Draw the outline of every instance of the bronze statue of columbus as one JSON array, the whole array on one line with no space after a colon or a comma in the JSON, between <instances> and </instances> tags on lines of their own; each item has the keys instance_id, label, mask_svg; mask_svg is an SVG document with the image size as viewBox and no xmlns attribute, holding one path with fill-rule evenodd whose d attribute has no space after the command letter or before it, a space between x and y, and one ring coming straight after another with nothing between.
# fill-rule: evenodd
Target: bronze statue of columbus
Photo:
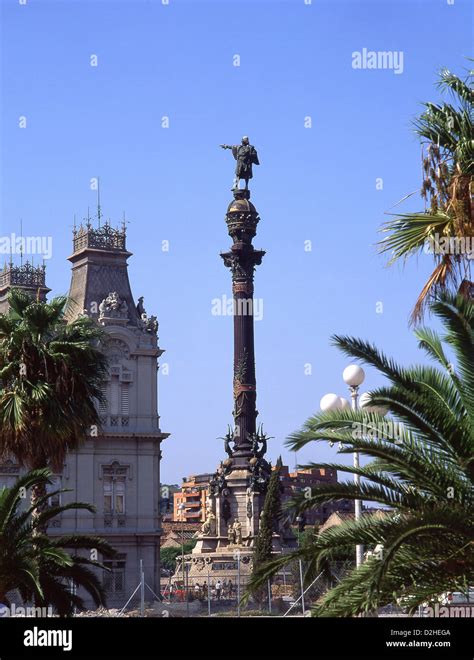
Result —
<instances>
[{"instance_id":1,"label":"bronze statue of columbus","mask_svg":"<svg viewBox=\"0 0 474 660\"><path fill-rule=\"evenodd\" d=\"M241 141L241 144L233 146L224 144L220 145L223 149L231 149L236 162L235 177L233 185L233 189L238 189L240 179L245 179L245 189L248 190L248 181L253 177L252 166L260 164L258 158L257 152L254 146L250 145L248 136L244 136Z\"/></svg>"}]
</instances>

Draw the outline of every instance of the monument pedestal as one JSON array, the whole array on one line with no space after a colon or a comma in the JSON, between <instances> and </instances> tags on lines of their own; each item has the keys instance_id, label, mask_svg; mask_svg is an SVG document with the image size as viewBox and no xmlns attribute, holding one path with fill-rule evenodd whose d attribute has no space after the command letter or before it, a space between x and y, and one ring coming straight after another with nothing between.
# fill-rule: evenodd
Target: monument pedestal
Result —
<instances>
[{"instance_id":1,"label":"monument pedestal","mask_svg":"<svg viewBox=\"0 0 474 660\"><path fill-rule=\"evenodd\" d=\"M255 471L249 468L235 470L226 475L222 464L216 474L215 483L219 484L221 489L209 494L207 520L203 525L192 553L185 556L188 586L191 588L198 584L202 587L204 582L213 587L219 579L222 583L231 581L235 586L239 579L242 590L250 578L253 568L253 555L260 517L263 510L265 496L264 492L254 491L250 486ZM273 534L272 552L276 555L295 548L296 542L290 528L284 528ZM173 582L183 582L182 558L178 555L178 562ZM263 459L259 459L264 465L270 473L270 465Z\"/></svg>"}]
</instances>

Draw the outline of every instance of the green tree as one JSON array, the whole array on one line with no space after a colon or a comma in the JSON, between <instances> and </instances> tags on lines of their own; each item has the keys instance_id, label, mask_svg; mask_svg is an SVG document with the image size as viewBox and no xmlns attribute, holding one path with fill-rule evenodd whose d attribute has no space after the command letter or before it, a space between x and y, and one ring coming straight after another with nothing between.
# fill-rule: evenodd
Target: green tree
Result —
<instances>
[{"instance_id":1,"label":"green tree","mask_svg":"<svg viewBox=\"0 0 474 660\"><path fill-rule=\"evenodd\" d=\"M182 555L183 551L182 546L178 546L174 547L166 547L160 549L160 558L161 566L165 569L174 572L176 567L176 558ZM192 539L184 543L184 554L190 553L194 548L198 539Z\"/></svg>"},{"instance_id":2,"label":"green tree","mask_svg":"<svg viewBox=\"0 0 474 660\"><path fill-rule=\"evenodd\" d=\"M61 469L67 453L77 448L94 426L100 425L96 404L102 397L101 387L106 373L106 360L98 345L103 332L90 318L82 317L69 324L64 321L65 298L56 298L48 303L37 302L20 290L13 290L8 297L10 308L8 313L0 316L0 456L13 456L23 465L30 469L50 467L54 470ZM32 489L32 502L44 495L45 481L38 481Z\"/></svg>"},{"instance_id":3,"label":"green tree","mask_svg":"<svg viewBox=\"0 0 474 660\"><path fill-rule=\"evenodd\" d=\"M100 582L92 567L106 569L98 560L72 554L68 551L94 550L106 557L113 557L115 552L107 542L97 536L73 534L52 538L41 532L52 518L68 510L84 510L92 512L96 510L91 505L77 502L41 509L42 499L37 500L34 505L21 509L27 489L51 484L49 469L30 471L17 480L13 487L0 489L0 602L8 605L7 592L17 589L25 603L34 602L36 606L52 606L60 616L72 615L74 607L83 608L83 598L70 592L71 580L78 587L82 587L93 599L97 606L105 606L105 595ZM40 508L39 515L33 515L36 506ZM54 493L62 493L63 488Z\"/></svg>"},{"instance_id":4,"label":"green tree","mask_svg":"<svg viewBox=\"0 0 474 660\"><path fill-rule=\"evenodd\" d=\"M415 130L421 141L423 150L423 180L421 194L425 201L425 212L397 214L380 229L387 235L378 245L381 252L391 254L389 265L420 253L428 246L434 248L435 268L419 295L411 317L412 322L420 322L426 305L436 293L445 290L457 291L472 296L471 261L468 248L474 236L474 208L472 203L474 166L474 145L472 72L463 80L445 68L439 74L438 88L452 95L453 103L445 102L439 104L430 102L424 103L424 111L414 122Z\"/></svg>"},{"instance_id":5,"label":"green tree","mask_svg":"<svg viewBox=\"0 0 474 660\"><path fill-rule=\"evenodd\" d=\"M253 587L261 585L284 564L298 557L305 561L307 585L344 548L350 545L378 546L378 551L349 573L317 603L312 612L318 616L353 616L395 602L401 603L413 612L422 602L437 600L444 591L466 591L474 581L474 303L466 297L445 293L431 305L431 311L444 325L443 338L429 328L420 328L415 332L419 345L437 365L401 367L369 343L349 337L333 337L334 343L346 354L376 368L390 383L371 392L369 406L387 408L392 418L385 418L377 412L346 410L317 414L308 419L301 430L290 435L289 445L292 450L298 450L315 440L339 443L339 453L350 454L356 451L372 460L358 469L347 465L319 463L310 467L329 468L351 475L357 474L362 478L359 486L351 480L332 484L321 484L313 490L311 498L298 497L293 503L297 512L341 499L363 500L387 506L390 510L380 516L365 515L324 531L309 545L269 563L253 578ZM452 354L452 359L448 358L446 347Z\"/></svg>"},{"instance_id":6,"label":"green tree","mask_svg":"<svg viewBox=\"0 0 474 660\"><path fill-rule=\"evenodd\" d=\"M282 514L281 511L281 499L280 472L282 465L281 457L279 457L275 467L272 471L269 481L257 537L255 544L254 559L254 567L258 566L270 559L272 554L272 538Z\"/></svg>"},{"instance_id":7,"label":"green tree","mask_svg":"<svg viewBox=\"0 0 474 660\"><path fill-rule=\"evenodd\" d=\"M277 527L282 515L280 475L282 464L281 457L279 457L275 467L271 473L265 498L253 555L253 573L255 573L272 558L273 539L273 535ZM262 603L267 596L265 589L254 589L253 596L256 601Z\"/></svg>"}]
</instances>

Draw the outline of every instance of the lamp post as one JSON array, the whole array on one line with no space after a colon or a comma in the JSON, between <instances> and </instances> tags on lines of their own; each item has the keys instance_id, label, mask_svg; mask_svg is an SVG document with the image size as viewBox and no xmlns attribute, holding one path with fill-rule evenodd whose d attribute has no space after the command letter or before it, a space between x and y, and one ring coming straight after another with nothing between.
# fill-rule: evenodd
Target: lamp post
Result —
<instances>
[{"instance_id":1,"label":"lamp post","mask_svg":"<svg viewBox=\"0 0 474 660\"><path fill-rule=\"evenodd\" d=\"M305 617L305 610L304 589L303 578L302 561L300 557L299 561L299 565L300 585L301 591L302 613ZM295 518L299 528L297 540L298 548L300 547L300 536L299 536L301 524L304 522L304 518L299 515Z\"/></svg>"},{"instance_id":2,"label":"lamp post","mask_svg":"<svg viewBox=\"0 0 474 660\"><path fill-rule=\"evenodd\" d=\"M178 505L178 509L180 512L181 525L182 557L182 570L183 590L184 590L185 579L184 558L184 516L185 506L183 502Z\"/></svg>"},{"instance_id":3,"label":"lamp post","mask_svg":"<svg viewBox=\"0 0 474 660\"><path fill-rule=\"evenodd\" d=\"M361 366L355 365L350 365L343 370L343 379L349 388L351 396L351 404L352 410L358 410L358 404L359 388L365 379L365 373ZM359 567L363 561L363 545L356 545L356 567ZM355 500L355 520L361 519L362 501L358 499L359 500ZM358 469L360 465L359 456L359 452L355 451L353 455L353 462L354 468ZM356 487L360 487L360 475L356 474L354 476L354 480Z\"/></svg>"},{"instance_id":4,"label":"lamp post","mask_svg":"<svg viewBox=\"0 0 474 660\"><path fill-rule=\"evenodd\" d=\"M237 617L240 618L241 612L241 603L240 605L241 595L241 554L238 548L234 553L234 558L237 563Z\"/></svg>"},{"instance_id":5,"label":"lamp post","mask_svg":"<svg viewBox=\"0 0 474 660\"><path fill-rule=\"evenodd\" d=\"M365 371L359 365L350 365L343 370L343 380L348 385L351 396L351 404L344 398L332 393L323 396L320 403L320 407L323 412L348 409L351 406L353 411L358 409L359 388L364 381L365 377ZM363 560L363 546L358 544L356 547L356 567L360 566ZM361 500L357 499L355 502L355 519L357 520L361 518L362 504ZM354 468L359 469L359 452L355 451L353 455L353 462ZM360 475L354 474L354 482L357 487L360 485Z\"/></svg>"},{"instance_id":6,"label":"lamp post","mask_svg":"<svg viewBox=\"0 0 474 660\"><path fill-rule=\"evenodd\" d=\"M207 590L208 610L208 616L211 616L211 602L210 597L211 599L210 580L210 568L208 563L207 574Z\"/></svg>"},{"instance_id":7,"label":"lamp post","mask_svg":"<svg viewBox=\"0 0 474 660\"><path fill-rule=\"evenodd\" d=\"M185 517L184 512L186 508L183 502L178 505L178 509L181 514L181 524L182 556L182 568L183 592L186 598L186 603L187 615L189 618L189 602L187 590L187 581L185 577L185 571L184 546L184 525Z\"/></svg>"}]
</instances>

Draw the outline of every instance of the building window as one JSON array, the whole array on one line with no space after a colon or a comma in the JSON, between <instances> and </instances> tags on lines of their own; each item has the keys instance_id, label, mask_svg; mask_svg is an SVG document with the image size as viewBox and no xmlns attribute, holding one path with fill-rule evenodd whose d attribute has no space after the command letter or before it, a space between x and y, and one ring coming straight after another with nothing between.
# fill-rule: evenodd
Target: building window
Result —
<instances>
[{"instance_id":1,"label":"building window","mask_svg":"<svg viewBox=\"0 0 474 660\"><path fill-rule=\"evenodd\" d=\"M112 375L110 385L110 411L111 415L119 415L119 379L118 375Z\"/></svg>"},{"instance_id":2,"label":"building window","mask_svg":"<svg viewBox=\"0 0 474 660\"><path fill-rule=\"evenodd\" d=\"M108 404L107 389L107 384L102 384L101 389L103 397L102 401L100 401L99 406L99 411L102 415L107 413Z\"/></svg>"},{"instance_id":3,"label":"building window","mask_svg":"<svg viewBox=\"0 0 474 660\"><path fill-rule=\"evenodd\" d=\"M121 466L118 462L114 462L111 466L103 466L103 490L104 514L111 514L124 515L126 508L126 486L127 466Z\"/></svg>"},{"instance_id":4,"label":"building window","mask_svg":"<svg viewBox=\"0 0 474 660\"><path fill-rule=\"evenodd\" d=\"M125 514L125 477L104 476L104 512L110 514Z\"/></svg>"},{"instance_id":5,"label":"building window","mask_svg":"<svg viewBox=\"0 0 474 660\"><path fill-rule=\"evenodd\" d=\"M114 593L123 592L125 589L125 578L126 556L125 554L119 554L112 560L103 560L103 565L110 570L103 572L103 589L109 593Z\"/></svg>"},{"instance_id":6,"label":"building window","mask_svg":"<svg viewBox=\"0 0 474 660\"><path fill-rule=\"evenodd\" d=\"M102 392L104 399L99 405L99 410L100 414L104 415L108 413L112 416L117 416L128 417L130 412L129 401L129 382L120 382L118 375L112 375L109 385L104 385L102 388Z\"/></svg>"},{"instance_id":7,"label":"building window","mask_svg":"<svg viewBox=\"0 0 474 660\"><path fill-rule=\"evenodd\" d=\"M121 383L121 412L122 416L129 416L129 383Z\"/></svg>"},{"instance_id":8,"label":"building window","mask_svg":"<svg viewBox=\"0 0 474 660\"><path fill-rule=\"evenodd\" d=\"M52 493L62 488L62 478L59 474L51 477L51 484L46 484L46 493ZM54 507L61 506L62 502L61 493L55 493L48 498L48 507Z\"/></svg>"}]
</instances>

